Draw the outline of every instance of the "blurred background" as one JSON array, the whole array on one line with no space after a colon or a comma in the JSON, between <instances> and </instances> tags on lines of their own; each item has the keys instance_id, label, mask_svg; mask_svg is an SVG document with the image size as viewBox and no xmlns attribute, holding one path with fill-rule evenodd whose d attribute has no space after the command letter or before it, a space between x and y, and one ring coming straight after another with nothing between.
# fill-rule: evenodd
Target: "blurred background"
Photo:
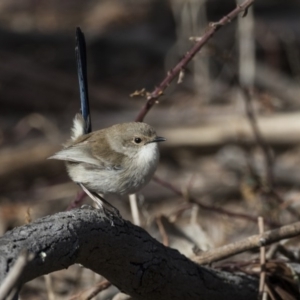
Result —
<instances>
[{"instance_id":1,"label":"blurred background","mask_svg":"<svg viewBox=\"0 0 300 300\"><path fill-rule=\"evenodd\" d=\"M295 221L300 213L300 84L300 2L296 0L256 0L253 9L249 9L246 15L220 29L186 68L182 80L172 83L144 120L155 127L159 135L166 137L168 142L161 144L161 162L157 171L158 181L152 182L137 195L141 224L157 239L191 257L195 251L204 251L258 233L256 218L259 214L265 218L266 228ZM85 34L87 44L88 78L93 130L119 123L134 120L145 101L144 97L129 97L133 92L145 88L149 93L162 81L168 72L209 28L209 23L217 21L236 7L236 1L208 0L90 0L86 1L0 0L0 234L12 228L68 208L80 190L67 176L63 162L46 159L58 150L68 137L74 115L79 111L79 96L75 58L75 28L79 25ZM23 289L22 299L69 299L92 286L101 278L77 266L73 266L68 270L54 273L49 277L34 280ZM112 204L119 208L125 219L132 219L128 198L108 197ZM116 290L112 288L99 294L98 299L110 299ZM293 240L289 249L299 246L298 240ZM252 127L259 127L259 133L255 132ZM92 203L86 198L83 203Z\"/></svg>"}]
</instances>

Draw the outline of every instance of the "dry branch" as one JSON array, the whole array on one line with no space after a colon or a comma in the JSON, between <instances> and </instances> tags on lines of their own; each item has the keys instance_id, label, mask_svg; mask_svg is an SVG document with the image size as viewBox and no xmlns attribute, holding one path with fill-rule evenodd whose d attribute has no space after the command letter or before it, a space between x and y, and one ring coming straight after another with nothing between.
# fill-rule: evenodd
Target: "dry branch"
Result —
<instances>
[{"instance_id":1,"label":"dry branch","mask_svg":"<svg viewBox=\"0 0 300 300\"><path fill-rule=\"evenodd\" d=\"M274 186L273 169L274 165L273 164L273 159L270 147L269 146L266 142L263 136L257 123L257 117L255 116L254 109L252 103L252 97L250 93L249 89L245 88L246 87L241 86L241 90L245 99L247 117L251 126L254 137L256 141L256 143L261 149L264 155L266 168L266 176L267 186L269 190L273 190Z\"/></svg>"},{"instance_id":2,"label":"dry branch","mask_svg":"<svg viewBox=\"0 0 300 300\"><path fill-rule=\"evenodd\" d=\"M260 249L260 275L259 294L259 299L265 299L266 295L266 288L265 284L266 280L266 250L265 246L261 246ZM264 231L264 227L263 218L259 216L258 221L259 231L260 235L262 235Z\"/></svg>"},{"instance_id":3,"label":"dry branch","mask_svg":"<svg viewBox=\"0 0 300 300\"><path fill-rule=\"evenodd\" d=\"M2 282L17 258L22 248L32 252L36 256L25 268L20 280L21 284L47 273L66 268L75 263L79 263L97 273L102 275L121 290L136 299L165 299L219 299L255 299L258 291L258 283L257 279L242 275L216 271L208 268L202 267L191 261L177 251L164 246L154 239L143 229L125 221L114 219L114 227L109 220L101 220L101 215L98 210L84 209L78 209L42 218L28 225L16 228L9 232L0 238L0 281Z\"/></svg>"},{"instance_id":4,"label":"dry branch","mask_svg":"<svg viewBox=\"0 0 300 300\"><path fill-rule=\"evenodd\" d=\"M145 116L155 103L159 97L163 94L165 90L175 78L177 78L186 66L201 49L212 37L220 28L229 23L235 18L242 12L247 12L248 7L249 7L253 4L254 0L246 0L227 15L222 18L217 22L211 23L203 36L198 38L196 44L186 53L182 59L174 68L169 71L167 75L161 83L152 92L147 95L147 101L140 111L135 121L143 121Z\"/></svg>"},{"instance_id":5,"label":"dry branch","mask_svg":"<svg viewBox=\"0 0 300 300\"><path fill-rule=\"evenodd\" d=\"M16 288L18 280L21 276L24 269L28 262L33 259L33 257L32 253L30 254L26 251L22 253L21 253L15 262L15 263L6 277L2 283L0 287L0 300L3 300L11 294L13 294L17 292L18 291L12 291Z\"/></svg>"},{"instance_id":6,"label":"dry branch","mask_svg":"<svg viewBox=\"0 0 300 300\"><path fill-rule=\"evenodd\" d=\"M85 300L89 300L93 298L99 294L102 291L110 287L111 285L111 283L109 281L105 280L103 281L102 281L95 286L92 287L87 290L84 291L71 297L69 300L80 300L84 299Z\"/></svg>"},{"instance_id":7,"label":"dry branch","mask_svg":"<svg viewBox=\"0 0 300 300\"><path fill-rule=\"evenodd\" d=\"M226 258L243 252L248 250L255 249L262 246L266 246L284 239L291 238L300 235L300 221L292 224L284 226L278 229L267 231L262 234L252 236L240 241L217 248L218 249L211 250L201 254L201 255L194 259L197 263L202 264L207 264L221 260Z\"/></svg>"}]
</instances>

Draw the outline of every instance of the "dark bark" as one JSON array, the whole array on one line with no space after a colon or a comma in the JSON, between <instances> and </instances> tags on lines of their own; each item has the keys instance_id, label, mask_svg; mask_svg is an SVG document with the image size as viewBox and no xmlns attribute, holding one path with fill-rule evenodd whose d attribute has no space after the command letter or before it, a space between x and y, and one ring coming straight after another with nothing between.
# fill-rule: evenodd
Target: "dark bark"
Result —
<instances>
[{"instance_id":1,"label":"dark bark","mask_svg":"<svg viewBox=\"0 0 300 300\"><path fill-rule=\"evenodd\" d=\"M38 220L30 224L13 229L0 238L0 282L2 282L7 273L14 263L20 252L24 248L35 254L35 258L29 263L21 277L20 285L39 276L68 267L74 263L78 263L105 277L121 290L130 295L135 299L224 299L257 299L257 280L240 274L233 274L214 270L199 266L175 250L164 246L154 239L143 229L125 221L114 219L113 227L108 219L102 219L99 211L90 209L77 209L71 211L58 213Z\"/></svg>"}]
</instances>

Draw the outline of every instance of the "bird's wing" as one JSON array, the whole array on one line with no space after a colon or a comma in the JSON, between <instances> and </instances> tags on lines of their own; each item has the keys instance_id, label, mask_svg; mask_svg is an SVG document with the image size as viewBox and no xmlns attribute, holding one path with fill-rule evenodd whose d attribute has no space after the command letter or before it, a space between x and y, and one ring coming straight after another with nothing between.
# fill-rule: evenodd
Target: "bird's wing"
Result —
<instances>
[{"instance_id":1,"label":"bird's wing","mask_svg":"<svg viewBox=\"0 0 300 300\"><path fill-rule=\"evenodd\" d=\"M91 164L98 165L98 160L90 155L86 149L87 148L83 146L79 144L80 145L71 146L60 151L54 154L53 156L49 157L49 159L54 159L67 161L76 162L88 163Z\"/></svg>"},{"instance_id":2,"label":"bird's wing","mask_svg":"<svg viewBox=\"0 0 300 300\"><path fill-rule=\"evenodd\" d=\"M52 156L47 159L54 159L67 161L72 162L84 163L90 165L90 167L92 167L100 169L121 169L121 166L116 164L111 161L103 159L103 157L95 157L90 150L84 143L80 143L68 147L56 153Z\"/></svg>"}]
</instances>

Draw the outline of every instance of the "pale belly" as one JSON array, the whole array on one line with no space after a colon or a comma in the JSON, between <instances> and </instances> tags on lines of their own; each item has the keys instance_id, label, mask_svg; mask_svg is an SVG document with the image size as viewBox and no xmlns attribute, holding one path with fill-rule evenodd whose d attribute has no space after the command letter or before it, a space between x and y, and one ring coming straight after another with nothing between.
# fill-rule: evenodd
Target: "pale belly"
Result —
<instances>
[{"instance_id":1,"label":"pale belly","mask_svg":"<svg viewBox=\"0 0 300 300\"><path fill-rule=\"evenodd\" d=\"M88 189L97 193L106 194L113 194L124 195L136 193L148 183L152 177L156 169L159 157L158 149L154 147L155 155L150 157L147 152L143 154L143 152L130 163L128 168L124 169L102 169L83 163L67 163L67 168L69 175L74 182L81 183Z\"/></svg>"},{"instance_id":2,"label":"pale belly","mask_svg":"<svg viewBox=\"0 0 300 300\"><path fill-rule=\"evenodd\" d=\"M140 175L139 173L135 172L134 173L126 171L118 170L107 170L103 171L95 170L86 170L82 164L77 164L77 166L73 166L70 168L68 168L70 177L73 181L77 183L81 183L90 190L97 193L106 194L116 194L123 195L130 194L134 193L138 191L147 184L153 175L155 169L148 171L147 174Z\"/></svg>"}]
</instances>

